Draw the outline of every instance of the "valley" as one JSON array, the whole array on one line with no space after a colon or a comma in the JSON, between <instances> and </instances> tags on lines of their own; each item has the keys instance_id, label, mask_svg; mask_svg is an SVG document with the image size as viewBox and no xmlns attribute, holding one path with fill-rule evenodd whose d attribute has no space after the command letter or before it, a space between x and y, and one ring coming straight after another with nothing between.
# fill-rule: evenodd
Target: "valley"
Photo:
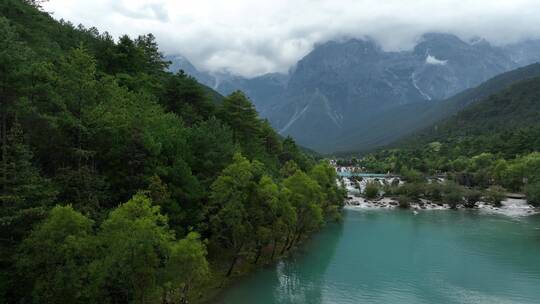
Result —
<instances>
[{"instance_id":1,"label":"valley","mask_svg":"<svg viewBox=\"0 0 540 304\"><path fill-rule=\"evenodd\" d=\"M271 74L248 78L224 74L215 75L199 71L183 57L170 57L173 71L182 70L223 94L229 94L235 90L242 90L249 96L263 117L267 118L282 136L292 136L302 145L322 153L339 153L367 151L390 144L401 137L411 134L443 118L450 116L467 105L516 81L540 75L537 67L528 67L526 71L519 72L518 68L535 63L540 49L537 41L529 41L503 46L495 46L484 40L464 41L454 35L438 33L428 33L419 38L419 42L411 51L391 52L384 51L371 39L354 39L337 42L332 41L317 46L294 66L288 74ZM506 78L498 75L510 72ZM392 128L399 123L400 129ZM474 94L476 86L479 92Z\"/></svg>"},{"instance_id":2,"label":"valley","mask_svg":"<svg viewBox=\"0 0 540 304\"><path fill-rule=\"evenodd\" d=\"M246 1L195 1L149 0L133 1L3 0L0 9L0 303L235 304L336 304L361 303L447 304L536 303L540 297L540 21L540 4L533 1L511 1L496 4L487 0L453 1Z\"/></svg>"}]
</instances>

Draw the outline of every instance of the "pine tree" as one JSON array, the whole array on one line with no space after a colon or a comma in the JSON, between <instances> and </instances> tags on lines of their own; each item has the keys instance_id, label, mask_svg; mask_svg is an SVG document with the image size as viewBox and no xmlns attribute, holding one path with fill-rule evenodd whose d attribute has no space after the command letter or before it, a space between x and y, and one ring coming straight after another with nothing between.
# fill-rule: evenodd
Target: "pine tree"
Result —
<instances>
[{"instance_id":1,"label":"pine tree","mask_svg":"<svg viewBox=\"0 0 540 304\"><path fill-rule=\"evenodd\" d=\"M32 164L32 154L27 145L24 144L22 130L19 124L16 122L8 133L6 145L2 154L2 165L0 168L0 200L1 204L0 215L1 237L3 241L17 242L30 230L33 224L44 216L48 207L52 205L56 195L56 192L48 180L40 176L39 172Z\"/></svg>"},{"instance_id":2,"label":"pine tree","mask_svg":"<svg viewBox=\"0 0 540 304\"><path fill-rule=\"evenodd\" d=\"M165 86L164 92L161 98L161 103L165 108L181 117L187 125L191 125L204 119L207 119L214 113L215 107L210 100L206 93L198 82L193 77L186 75L181 71L169 79Z\"/></svg>"},{"instance_id":3,"label":"pine tree","mask_svg":"<svg viewBox=\"0 0 540 304\"><path fill-rule=\"evenodd\" d=\"M26 68L25 63L29 55L29 50L20 40L14 28L10 24L9 20L0 16L0 136L2 149L6 149L7 145L7 135L10 122L13 121L15 109L15 102L21 97L24 87ZM3 165L5 168L5 159ZM3 154L7 153L4 150Z\"/></svg>"},{"instance_id":4,"label":"pine tree","mask_svg":"<svg viewBox=\"0 0 540 304\"><path fill-rule=\"evenodd\" d=\"M257 113L253 105L247 97L240 91L235 91L224 100L221 111L221 116L224 121L232 127L233 131L235 142L245 143L244 144L258 136L261 130L259 118Z\"/></svg>"}]
</instances>

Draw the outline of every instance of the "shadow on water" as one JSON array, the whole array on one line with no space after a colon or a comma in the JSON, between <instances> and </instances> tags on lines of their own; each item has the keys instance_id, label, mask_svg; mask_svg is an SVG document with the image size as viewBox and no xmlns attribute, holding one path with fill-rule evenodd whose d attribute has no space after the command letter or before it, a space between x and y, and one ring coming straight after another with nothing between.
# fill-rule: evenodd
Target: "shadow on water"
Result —
<instances>
[{"instance_id":1,"label":"shadow on water","mask_svg":"<svg viewBox=\"0 0 540 304\"><path fill-rule=\"evenodd\" d=\"M325 287L324 275L329 265L334 259L335 252L343 233L343 223L330 223L319 232L311 239L305 243L292 255L279 261L274 265L259 270L253 274L242 279L227 290L217 302L223 304L236 304L247 303L270 304L278 303L283 304L317 304L322 303L322 293Z\"/></svg>"},{"instance_id":2,"label":"shadow on water","mask_svg":"<svg viewBox=\"0 0 540 304\"><path fill-rule=\"evenodd\" d=\"M540 265L537 261L540 254L540 216L533 216L519 219L498 215L483 214L473 211L422 211L416 216L409 210L371 210L358 211L346 210L344 223L327 226L295 254L242 280L225 292L220 303L231 304L254 303L268 304L311 303L317 304L328 303L350 304L357 303L401 303L405 304L452 303L535 303L540 296Z\"/></svg>"}]
</instances>

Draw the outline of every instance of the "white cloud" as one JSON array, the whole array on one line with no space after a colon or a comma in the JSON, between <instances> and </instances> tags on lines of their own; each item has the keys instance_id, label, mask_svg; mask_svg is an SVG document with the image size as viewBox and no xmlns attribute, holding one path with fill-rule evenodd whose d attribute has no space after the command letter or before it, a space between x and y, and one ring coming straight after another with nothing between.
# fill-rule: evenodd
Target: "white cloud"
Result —
<instances>
[{"instance_id":1,"label":"white cloud","mask_svg":"<svg viewBox=\"0 0 540 304\"><path fill-rule=\"evenodd\" d=\"M342 37L356 37L371 36L389 51L411 48L423 32L437 31L453 33L465 39L480 36L493 43L499 44L531 38L540 38L540 1L536 0L406 0L230 0L160 0L156 1L144 0L52 0L44 6L58 18L63 18L89 27L95 26L102 31L108 31L115 36L126 33L133 36L144 33L153 32L165 53L182 53L199 68L214 71L225 70L248 76L277 71L283 72L311 50L314 44Z\"/></svg>"}]
</instances>

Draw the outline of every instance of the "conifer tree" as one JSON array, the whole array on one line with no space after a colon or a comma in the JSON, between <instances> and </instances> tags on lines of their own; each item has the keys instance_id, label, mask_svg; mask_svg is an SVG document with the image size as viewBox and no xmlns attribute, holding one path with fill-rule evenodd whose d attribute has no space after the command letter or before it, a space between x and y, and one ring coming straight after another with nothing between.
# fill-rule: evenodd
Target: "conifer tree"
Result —
<instances>
[{"instance_id":1,"label":"conifer tree","mask_svg":"<svg viewBox=\"0 0 540 304\"><path fill-rule=\"evenodd\" d=\"M41 176L37 168L32 165L32 154L27 145L24 143L22 130L20 125L16 121L8 133L5 147L2 151L2 164L0 167L0 200L1 204L0 213L1 238L5 241L15 242L20 240L31 228L35 222L44 217L48 207L51 205L55 198L56 192L49 181Z\"/></svg>"}]
</instances>

